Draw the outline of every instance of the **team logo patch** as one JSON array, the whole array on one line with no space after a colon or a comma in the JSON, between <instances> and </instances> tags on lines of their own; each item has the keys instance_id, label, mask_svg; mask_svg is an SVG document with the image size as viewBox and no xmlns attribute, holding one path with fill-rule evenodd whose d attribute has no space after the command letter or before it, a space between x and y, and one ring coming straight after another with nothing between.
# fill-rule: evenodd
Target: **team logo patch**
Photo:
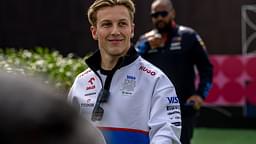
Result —
<instances>
[{"instance_id":1,"label":"team logo patch","mask_svg":"<svg viewBox=\"0 0 256 144\"><path fill-rule=\"evenodd\" d=\"M180 110L180 106L167 106L166 109L167 111Z\"/></svg>"},{"instance_id":2,"label":"team logo patch","mask_svg":"<svg viewBox=\"0 0 256 144\"><path fill-rule=\"evenodd\" d=\"M86 90L91 90L96 88L94 84L94 81L97 79L95 77L91 77L88 81L88 85L86 86Z\"/></svg>"},{"instance_id":3,"label":"team logo patch","mask_svg":"<svg viewBox=\"0 0 256 144\"><path fill-rule=\"evenodd\" d=\"M181 50L181 39L183 38L179 37L174 37L172 40L172 41L169 47L170 50Z\"/></svg>"},{"instance_id":4,"label":"team logo patch","mask_svg":"<svg viewBox=\"0 0 256 144\"><path fill-rule=\"evenodd\" d=\"M182 38L179 36L177 37L173 37L172 42L181 42Z\"/></svg>"},{"instance_id":5,"label":"team logo patch","mask_svg":"<svg viewBox=\"0 0 256 144\"><path fill-rule=\"evenodd\" d=\"M93 104L92 99L87 99L85 103L81 103L81 107L94 107L94 102Z\"/></svg>"},{"instance_id":6,"label":"team logo patch","mask_svg":"<svg viewBox=\"0 0 256 144\"><path fill-rule=\"evenodd\" d=\"M127 75L126 78L125 78L121 88L122 94L126 96L131 95L132 95L136 86L136 77L129 75Z\"/></svg>"},{"instance_id":7,"label":"team logo patch","mask_svg":"<svg viewBox=\"0 0 256 144\"><path fill-rule=\"evenodd\" d=\"M171 43L170 48L168 49L173 50L181 50L181 43L179 42L174 42L176 43Z\"/></svg>"}]
</instances>

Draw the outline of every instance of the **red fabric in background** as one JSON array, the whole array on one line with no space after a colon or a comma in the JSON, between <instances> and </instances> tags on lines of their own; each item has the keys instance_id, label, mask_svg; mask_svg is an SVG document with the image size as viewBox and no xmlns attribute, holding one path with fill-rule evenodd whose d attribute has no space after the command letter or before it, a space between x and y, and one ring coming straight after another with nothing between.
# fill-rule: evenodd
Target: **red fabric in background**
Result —
<instances>
[{"instance_id":1,"label":"red fabric in background","mask_svg":"<svg viewBox=\"0 0 256 144\"><path fill-rule=\"evenodd\" d=\"M243 106L247 101L251 104L256 105L256 56L229 55L210 55L210 59L214 67L214 72L213 70L214 77L213 82L213 86L209 93L208 97L206 99L205 104L208 105L231 106Z\"/></svg>"}]
</instances>

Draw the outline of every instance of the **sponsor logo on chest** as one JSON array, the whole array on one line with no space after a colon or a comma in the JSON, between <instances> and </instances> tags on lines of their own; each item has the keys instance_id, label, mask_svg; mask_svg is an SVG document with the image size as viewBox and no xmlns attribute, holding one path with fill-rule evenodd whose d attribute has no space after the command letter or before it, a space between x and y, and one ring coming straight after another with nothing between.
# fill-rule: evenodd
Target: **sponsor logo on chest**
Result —
<instances>
[{"instance_id":1,"label":"sponsor logo on chest","mask_svg":"<svg viewBox=\"0 0 256 144\"><path fill-rule=\"evenodd\" d=\"M85 92L84 96L88 97L89 96L95 95L96 93L96 87L95 83L96 81L96 77L93 77L89 78L89 79L86 84L85 88Z\"/></svg>"},{"instance_id":2,"label":"sponsor logo on chest","mask_svg":"<svg viewBox=\"0 0 256 144\"><path fill-rule=\"evenodd\" d=\"M169 47L170 50L181 50L182 49L181 44L181 37L174 37L172 40L172 41Z\"/></svg>"},{"instance_id":3,"label":"sponsor logo on chest","mask_svg":"<svg viewBox=\"0 0 256 144\"><path fill-rule=\"evenodd\" d=\"M88 99L84 102L86 103L81 103L81 107L94 107L95 104L92 102L92 99Z\"/></svg>"},{"instance_id":4,"label":"sponsor logo on chest","mask_svg":"<svg viewBox=\"0 0 256 144\"><path fill-rule=\"evenodd\" d=\"M96 88L96 87L94 83L96 79L95 77L91 77L88 81L87 83L86 90L92 90Z\"/></svg>"},{"instance_id":5,"label":"sponsor logo on chest","mask_svg":"<svg viewBox=\"0 0 256 144\"><path fill-rule=\"evenodd\" d=\"M127 75L122 84L121 89L122 95L128 96L133 94L134 90L136 86L136 77L129 75Z\"/></svg>"}]
</instances>

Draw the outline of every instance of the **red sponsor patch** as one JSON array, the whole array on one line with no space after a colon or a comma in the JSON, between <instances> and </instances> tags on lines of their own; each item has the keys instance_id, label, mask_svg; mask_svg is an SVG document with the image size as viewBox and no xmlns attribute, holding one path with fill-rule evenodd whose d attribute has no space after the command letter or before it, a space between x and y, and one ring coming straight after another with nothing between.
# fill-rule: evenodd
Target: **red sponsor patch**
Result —
<instances>
[{"instance_id":1,"label":"red sponsor patch","mask_svg":"<svg viewBox=\"0 0 256 144\"><path fill-rule=\"evenodd\" d=\"M156 72L152 70L147 68L148 67L142 66L140 66L139 70L140 70L146 73L152 75L150 76L155 76L156 74Z\"/></svg>"}]
</instances>

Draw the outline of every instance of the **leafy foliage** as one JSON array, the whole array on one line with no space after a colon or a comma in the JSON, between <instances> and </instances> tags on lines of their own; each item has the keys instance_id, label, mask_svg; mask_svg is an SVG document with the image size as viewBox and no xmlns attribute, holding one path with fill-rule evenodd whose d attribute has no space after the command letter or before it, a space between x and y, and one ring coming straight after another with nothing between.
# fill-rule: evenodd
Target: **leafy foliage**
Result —
<instances>
[{"instance_id":1,"label":"leafy foliage","mask_svg":"<svg viewBox=\"0 0 256 144\"><path fill-rule=\"evenodd\" d=\"M51 82L57 87L67 89L71 86L76 75L85 70L87 66L85 66L84 59L80 58L75 58L73 54L70 54L64 57L57 51L51 51L46 48L38 47L33 50L22 49L16 50L11 48L5 49L0 49L0 68L1 70L13 73L21 73L27 75L34 76L38 74L46 76L47 82Z\"/></svg>"}]
</instances>

